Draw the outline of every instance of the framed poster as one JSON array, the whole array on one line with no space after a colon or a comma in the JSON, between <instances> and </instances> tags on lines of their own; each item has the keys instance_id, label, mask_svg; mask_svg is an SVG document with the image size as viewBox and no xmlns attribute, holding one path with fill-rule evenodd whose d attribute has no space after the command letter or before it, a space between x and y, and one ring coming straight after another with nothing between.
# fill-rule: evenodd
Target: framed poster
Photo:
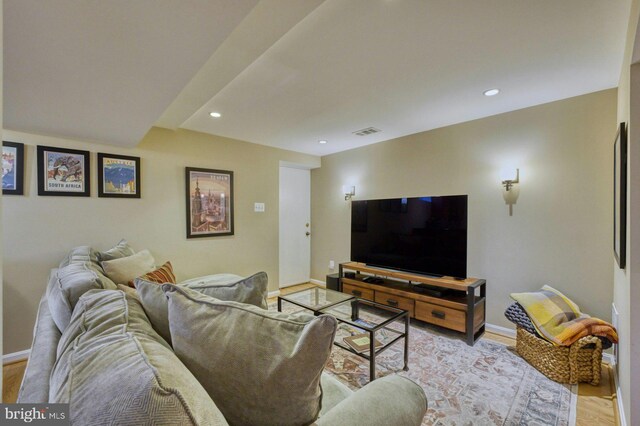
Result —
<instances>
[{"instance_id":1,"label":"framed poster","mask_svg":"<svg viewBox=\"0 0 640 426\"><path fill-rule=\"evenodd\" d=\"M71 196L90 197L90 155L89 151L85 151L42 146L38 145L37 153L38 195L43 196Z\"/></svg>"},{"instance_id":2,"label":"framed poster","mask_svg":"<svg viewBox=\"0 0 640 426\"><path fill-rule=\"evenodd\" d=\"M625 270L626 262L626 242L627 196L627 135L625 123L621 123L614 144L614 234L613 238L614 246L614 256L620 268Z\"/></svg>"},{"instance_id":3,"label":"framed poster","mask_svg":"<svg viewBox=\"0 0 640 426\"><path fill-rule=\"evenodd\" d=\"M24 191L24 144L11 142L3 141L2 148L2 195L23 195Z\"/></svg>"},{"instance_id":4,"label":"framed poster","mask_svg":"<svg viewBox=\"0 0 640 426\"><path fill-rule=\"evenodd\" d=\"M135 157L102 153L97 153L98 167L98 197L126 198L141 198L140 175L140 157Z\"/></svg>"},{"instance_id":5,"label":"framed poster","mask_svg":"<svg viewBox=\"0 0 640 426\"><path fill-rule=\"evenodd\" d=\"M207 237L229 235L234 235L233 204L233 171L228 171L186 167L186 186L187 238Z\"/></svg>"}]
</instances>

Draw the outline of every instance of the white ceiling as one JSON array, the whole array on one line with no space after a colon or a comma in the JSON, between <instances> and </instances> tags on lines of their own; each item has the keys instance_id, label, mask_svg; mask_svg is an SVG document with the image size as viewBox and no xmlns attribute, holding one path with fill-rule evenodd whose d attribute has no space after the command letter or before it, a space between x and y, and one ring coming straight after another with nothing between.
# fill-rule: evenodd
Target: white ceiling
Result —
<instances>
[{"instance_id":1,"label":"white ceiling","mask_svg":"<svg viewBox=\"0 0 640 426\"><path fill-rule=\"evenodd\" d=\"M262 0L258 2L246 0L190 1L4 0L5 128L134 145L153 124L169 128L184 128L317 155L324 155L392 138L608 88L618 85L631 0L539 0L533 3L527 0ZM363 138L351 133L371 125L383 131ZM488 99L481 92L496 86L503 92ZM210 111L221 111L223 118L211 119Z\"/></svg>"},{"instance_id":2,"label":"white ceiling","mask_svg":"<svg viewBox=\"0 0 640 426\"><path fill-rule=\"evenodd\" d=\"M4 36L4 95L4 126L9 129L110 143L116 145L135 146L196 73L259 0L252 0L4 0L3 16Z\"/></svg>"}]
</instances>

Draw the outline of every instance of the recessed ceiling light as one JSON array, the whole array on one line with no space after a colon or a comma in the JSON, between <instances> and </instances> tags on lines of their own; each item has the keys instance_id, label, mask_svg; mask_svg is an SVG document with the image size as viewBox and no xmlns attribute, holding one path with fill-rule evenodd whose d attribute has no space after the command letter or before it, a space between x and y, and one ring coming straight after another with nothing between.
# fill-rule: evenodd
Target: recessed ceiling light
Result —
<instances>
[{"instance_id":1,"label":"recessed ceiling light","mask_svg":"<svg viewBox=\"0 0 640 426\"><path fill-rule=\"evenodd\" d=\"M494 96L500 93L500 90L496 88L492 89L490 89L483 92L484 95L487 96Z\"/></svg>"},{"instance_id":2,"label":"recessed ceiling light","mask_svg":"<svg viewBox=\"0 0 640 426\"><path fill-rule=\"evenodd\" d=\"M325 140L319 140L318 143L321 144L325 144L328 142Z\"/></svg>"},{"instance_id":3,"label":"recessed ceiling light","mask_svg":"<svg viewBox=\"0 0 640 426\"><path fill-rule=\"evenodd\" d=\"M214 118L220 118L221 116L222 115L218 112L211 112L209 115Z\"/></svg>"}]
</instances>

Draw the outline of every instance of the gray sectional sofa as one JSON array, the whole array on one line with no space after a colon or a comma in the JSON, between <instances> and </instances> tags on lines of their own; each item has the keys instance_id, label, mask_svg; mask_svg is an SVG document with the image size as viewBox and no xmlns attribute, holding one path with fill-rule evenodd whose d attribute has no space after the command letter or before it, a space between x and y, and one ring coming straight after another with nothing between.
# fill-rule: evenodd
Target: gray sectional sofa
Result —
<instances>
[{"instance_id":1,"label":"gray sectional sofa","mask_svg":"<svg viewBox=\"0 0 640 426\"><path fill-rule=\"evenodd\" d=\"M72 251L56 270L52 270L46 292L40 302L31 351L18 399L19 403L69 403L72 423L78 425L112 424L117 425L214 425L247 424L231 420L243 417L224 415L205 387L185 365L170 345L154 328L135 290L119 286L105 276L98 260L98 253L88 247L78 247ZM322 373L318 416L314 425L420 425L426 410L426 400L423 390L410 380L394 375L379 379L354 392L328 374ZM263 414L261 424L272 424L271 418L287 419L288 405L278 403ZM244 402L237 405L234 410L243 411ZM220 394L236 391L227 388ZM247 407L256 401L246 400ZM265 401L271 396L264 393ZM241 304L230 302L233 307Z\"/></svg>"}]
</instances>

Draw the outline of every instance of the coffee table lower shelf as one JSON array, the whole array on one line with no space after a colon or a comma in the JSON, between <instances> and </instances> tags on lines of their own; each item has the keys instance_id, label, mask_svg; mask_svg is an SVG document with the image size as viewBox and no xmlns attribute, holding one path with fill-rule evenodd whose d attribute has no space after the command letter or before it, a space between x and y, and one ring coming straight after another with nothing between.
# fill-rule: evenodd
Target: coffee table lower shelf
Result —
<instances>
[{"instance_id":1,"label":"coffee table lower shelf","mask_svg":"<svg viewBox=\"0 0 640 426\"><path fill-rule=\"evenodd\" d=\"M334 345L369 361L370 382L376 379L376 357L400 340L404 340L404 363L403 370L408 372L409 352L409 329L410 320L408 311L361 299L356 298L321 310L318 313L333 315L338 322L359 329L368 334L369 342L369 352L359 352L349 345L338 340L334 341ZM375 348L376 332L384 329L397 335L389 338L380 346ZM402 321L404 326L403 332L389 327L393 322ZM360 322L360 313L363 309L368 313L367 324ZM345 315L344 306L351 304L351 315Z\"/></svg>"}]
</instances>

